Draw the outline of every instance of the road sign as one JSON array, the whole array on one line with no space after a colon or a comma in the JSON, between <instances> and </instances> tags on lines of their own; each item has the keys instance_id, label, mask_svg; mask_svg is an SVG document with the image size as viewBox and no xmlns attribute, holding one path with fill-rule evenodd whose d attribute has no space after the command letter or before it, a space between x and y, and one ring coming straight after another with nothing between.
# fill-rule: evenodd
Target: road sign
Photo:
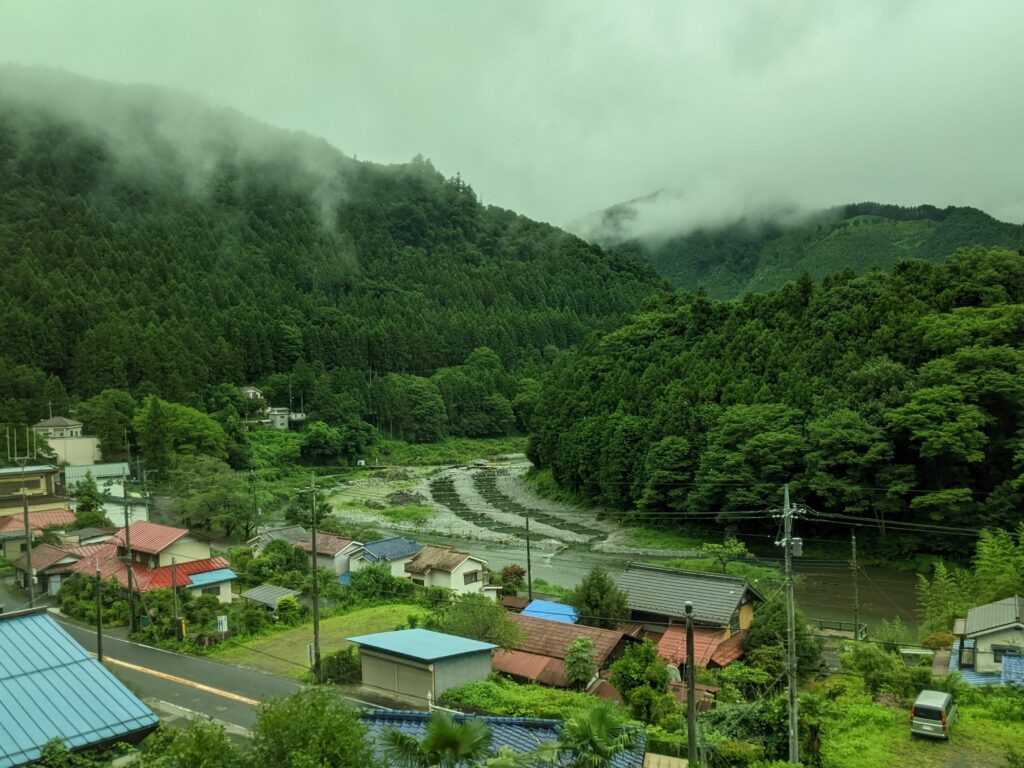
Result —
<instances>
[{"instance_id":1,"label":"road sign","mask_svg":"<svg viewBox=\"0 0 1024 768\"><path fill-rule=\"evenodd\" d=\"M226 615L221 615L217 617L217 630L223 634L228 631L228 620Z\"/></svg>"}]
</instances>

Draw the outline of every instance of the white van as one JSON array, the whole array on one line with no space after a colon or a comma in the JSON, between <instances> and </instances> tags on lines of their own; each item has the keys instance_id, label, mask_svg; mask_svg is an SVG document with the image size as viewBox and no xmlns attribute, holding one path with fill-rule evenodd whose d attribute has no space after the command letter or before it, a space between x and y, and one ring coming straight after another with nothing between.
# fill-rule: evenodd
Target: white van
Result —
<instances>
[{"instance_id":1,"label":"white van","mask_svg":"<svg viewBox=\"0 0 1024 768\"><path fill-rule=\"evenodd\" d=\"M910 722L912 734L944 739L949 740L951 727L957 718L957 707L951 694L939 691L923 690L918 696L913 705Z\"/></svg>"}]
</instances>

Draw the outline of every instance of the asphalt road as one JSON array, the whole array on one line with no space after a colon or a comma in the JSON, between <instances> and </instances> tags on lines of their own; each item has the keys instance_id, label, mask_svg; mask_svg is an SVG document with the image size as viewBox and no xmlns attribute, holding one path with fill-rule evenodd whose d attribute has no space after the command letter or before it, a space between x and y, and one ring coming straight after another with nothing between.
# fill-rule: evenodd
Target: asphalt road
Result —
<instances>
[{"instance_id":1,"label":"asphalt road","mask_svg":"<svg viewBox=\"0 0 1024 768\"><path fill-rule=\"evenodd\" d=\"M253 670L241 668L202 658L188 656L140 644L105 632L103 641L105 661L109 670L165 719L185 718L199 714L209 716L226 724L231 732L238 733L249 730L255 721L259 706L264 700L293 693L301 687L300 683ZM51 614L73 637L91 652L96 650L96 631Z\"/></svg>"}]
</instances>

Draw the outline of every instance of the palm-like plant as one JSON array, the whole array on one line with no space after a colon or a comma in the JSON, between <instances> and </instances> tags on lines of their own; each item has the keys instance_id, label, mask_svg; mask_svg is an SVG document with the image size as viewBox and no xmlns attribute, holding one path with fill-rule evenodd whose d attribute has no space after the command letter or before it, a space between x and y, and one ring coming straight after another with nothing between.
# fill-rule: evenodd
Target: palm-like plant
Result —
<instances>
[{"instance_id":1,"label":"palm-like plant","mask_svg":"<svg viewBox=\"0 0 1024 768\"><path fill-rule=\"evenodd\" d=\"M424 737L420 740L393 729L385 731L381 736L388 765L400 768L456 768L459 764L471 765L484 761L490 754L492 736L489 726L482 719L472 718L457 723L448 714L436 712L431 715Z\"/></svg>"},{"instance_id":2,"label":"palm-like plant","mask_svg":"<svg viewBox=\"0 0 1024 768\"><path fill-rule=\"evenodd\" d=\"M566 766L573 768L608 768L615 756L639 747L640 728L629 725L623 709L612 702L599 699L591 704L573 709L563 721L560 743L561 758Z\"/></svg>"}]
</instances>

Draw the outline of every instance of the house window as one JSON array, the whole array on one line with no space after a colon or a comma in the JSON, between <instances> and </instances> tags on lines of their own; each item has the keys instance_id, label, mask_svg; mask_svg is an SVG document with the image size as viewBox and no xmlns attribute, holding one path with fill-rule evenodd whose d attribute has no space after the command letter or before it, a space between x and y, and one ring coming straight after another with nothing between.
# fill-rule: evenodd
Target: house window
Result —
<instances>
[{"instance_id":1,"label":"house window","mask_svg":"<svg viewBox=\"0 0 1024 768\"><path fill-rule=\"evenodd\" d=\"M220 586L213 586L211 587L206 587L201 590L201 595L220 596Z\"/></svg>"},{"instance_id":2,"label":"house window","mask_svg":"<svg viewBox=\"0 0 1024 768\"><path fill-rule=\"evenodd\" d=\"M730 633L737 633L740 629L740 611L736 611L733 615L730 622Z\"/></svg>"},{"instance_id":3,"label":"house window","mask_svg":"<svg viewBox=\"0 0 1024 768\"><path fill-rule=\"evenodd\" d=\"M424 579L413 578L411 579L413 583L420 586L424 586Z\"/></svg>"},{"instance_id":4,"label":"house window","mask_svg":"<svg viewBox=\"0 0 1024 768\"><path fill-rule=\"evenodd\" d=\"M478 570L465 573L464 578L464 584L467 585L480 581L480 573L482 573Z\"/></svg>"},{"instance_id":5,"label":"house window","mask_svg":"<svg viewBox=\"0 0 1024 768\"><path fill-rule=\"evenodd\" d=\"M994 663L1002 663L1004 654L1017 655L1021 654L1022 650L1020 647L1005 645L993 645L991 648L993 655L993 659Z\"/></svg>"}]
</instances>

